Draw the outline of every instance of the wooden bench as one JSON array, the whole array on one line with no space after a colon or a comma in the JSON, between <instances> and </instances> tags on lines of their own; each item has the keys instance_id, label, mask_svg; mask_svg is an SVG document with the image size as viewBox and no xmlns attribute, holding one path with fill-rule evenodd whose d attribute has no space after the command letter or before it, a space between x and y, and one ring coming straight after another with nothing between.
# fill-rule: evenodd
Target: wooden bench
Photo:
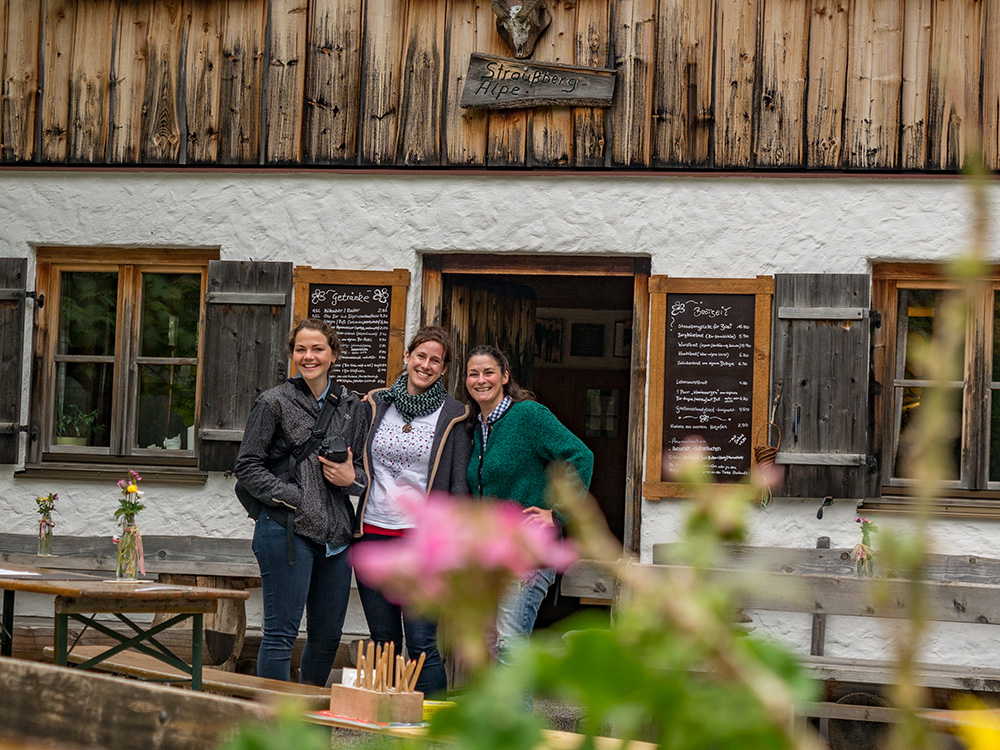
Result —
<instances>
[{"instance_id":1,"label":"wooden bench","mask_svg":"<svg viewBox=\"0 0 1000 750\"><path fill-rule=\"evenodd\" d=\"M291 696L301 699L308 709L317 710L329 708L330 692L327 688L282 681L208 668L202 670L202 689L207 692L234 697L255 699ZM144 654L132 652L122 652L101 662L95 669L153 682L182 683L188 678L182 671ZM78 646L69 653L69 662L80 664L97 655L103 648L99 646ZM54 653L52 648L46 648L45 652L50 658Z\"/></svg>"},{"instance_id":2,"label":"wooden bench","mask_svg":"<svg viewBox=\"0 0 1000 750\"><path fill-rule=\"evenodd\" d=\"M875 568L880 580L858 577L848 549L809 548L733 547L709 574L734 586L739 593L738 605L747 610L813 614L811 653L799 655L802 662L826 687L825 701L802 708L806 716L892 722L897 711L881 707L879 700L865 706L847 704L861 694L878 694L895 680L894 665L888 661L825 656L826 619L831 616L898 618L907 617L908 582L898 579L898 571ZM923 584L925 614L930 622L1000 625L1000 560L968 556L930 555L925 563L926 579ZM921 686L941 692L1000 692L1000 669L992 668L992 653L982 666L917 665L916 679ZM561 595L603 601L612 607L617 585L613 575L594 561L579 561L562 575ZM670 564L677 545L663 544L653 546L653 564L640 566L665 576L684 567ZM884 597L874 598L876 585L884 587Z\"/></svg>"},{"instance_id":3,"label":"wooden bench","mask_svg":"<svg viewBox=\"0 0 1000 750\"><path fill-rule=\"evenodd\" d=\"M267 717L266 708L255 703L115 678L105 675L8 658L0 658L0 683L3 687L3 697L0 701L0 746L7 742L13 746L36 747L71 747L114 750L204 750L217 747L237 725Z\"/></svg>"},{"instance_id":4,"label":"wooden bench","mask_svg":"<svg viewBox=\"0 0 1000 750\"><path fill-rule=\"evenodd\" d=\"M259 570L248 539L233 539L143 535L146 573L163 583L243 590L260 586ZM68 570L105 572L114 575L118 551L110 537L56 536L53 556L37 556L37 538L32 534L0 533L0 562ZM246 609L243 600L222 600L216 613L204 617L206 663L233 671L246 637Z\"/></svg>"}]
</instances>

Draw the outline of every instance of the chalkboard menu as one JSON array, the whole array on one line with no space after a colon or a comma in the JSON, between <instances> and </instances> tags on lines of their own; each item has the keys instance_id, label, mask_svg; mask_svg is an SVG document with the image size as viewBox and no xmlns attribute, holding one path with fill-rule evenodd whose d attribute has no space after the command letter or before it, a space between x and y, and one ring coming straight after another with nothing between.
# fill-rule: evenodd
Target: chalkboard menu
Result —
<instances>
[{"instance_id":1,"label":"chalkboard menu","mask_svg":"<svg viewBox=\"0 0 1000 750\"><path fill-rule=\"evenodd\" d=\"M717 482L737 481L749 473L751 461L751 437L753 399L755 298L751 295L714 295L667 294L666 366L663 387L664 422L663 429L664 471L672 476L685 451L693 449L686 439L700 437L707 445L708 457L706 472Z\"/></svg>"},{"instance_id":2,"label":"chalkboard menu","mask_svg":"<svg viewBox=\"0 0 1000 750\"><path fill-rule=\"evenodd\" d=\"M333 371L338 382L359 393L386 386L402 367L403 329L405 317L405 295L409 280L409 271L372 272L318 271L302 266L295 271L296 293L296 321L309 316L329 323L337 332L341 343L341 351Z\"/></svg>"},{"instance_id":3,"label":"chalkboard menu","mask_svg":"<svg viewBox=\"0 0 1000 750\"><path fill-rule=\"evenodd\" d=\"M649 391L646 448L646 477L642 494L648 499L689 496L692 488L683 481L680 465L691 452L705 449L707 453L703 479L710 484L734 483L746 479L754 465L754 447L764 440L768 397L771 305L774 285L773 278L737 279L679 279L653 275L650 279L650 310Z\"/></svg>"}]
</instances>

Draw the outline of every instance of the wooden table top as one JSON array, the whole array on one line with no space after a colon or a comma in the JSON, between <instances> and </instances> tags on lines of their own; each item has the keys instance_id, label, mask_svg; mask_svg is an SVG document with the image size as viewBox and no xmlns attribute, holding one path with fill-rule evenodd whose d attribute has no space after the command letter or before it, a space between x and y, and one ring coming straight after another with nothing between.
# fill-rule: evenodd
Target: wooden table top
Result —
<instances>
[{"instance_id":1,"label":"wooden table top","mask_svg":"<svg viewBox=\"0 0 1000 750\"><path fill-rule=\"evenodd\" d=\"M175 600L192 601L230 599L247 600L250 592L243 590L161 584L154 580L142 580L134 582L121 582L99 577L82 575L77 573L6 563L1 563L0 568L0 589L45 594L64 597L84 597L92 599L127 599L139 601L152 601Z\"/></svg>"}]
</instances>

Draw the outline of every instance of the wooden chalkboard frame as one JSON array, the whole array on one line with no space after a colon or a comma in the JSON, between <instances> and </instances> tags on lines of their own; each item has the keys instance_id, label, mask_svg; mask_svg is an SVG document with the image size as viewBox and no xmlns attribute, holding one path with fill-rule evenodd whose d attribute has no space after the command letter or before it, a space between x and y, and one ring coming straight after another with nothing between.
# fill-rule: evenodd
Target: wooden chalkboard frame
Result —
<instances>
[{"instance_id":1,"label":"wooden chalkboard frame","mask_svg":"<svg viewBox=\"0 0 1000 750\"><path fill-rule=\"evenodd\" d=\"M317 269L307 266L296 266L293 272L294 293L293 326L306 317L308 312L311 285L328 284L366 286L387 286L391 288L390 309L390 324L386 386L390 385L401 370L405 346L405 326L407 310L407 295L410 284L410 272L404 268L391 271L377 271ZM290 363L290 376L295 374L295 367Z\"/></svg>"},{"instance_id":2,"label":"wooden chalkboard frame","mask_svg":"<svg viewBox=\"0 0 1000 750\"><path fill-rule=\"evenodd\" d=\"M664 409L663 383L667 372L666 353L667 295L675 293L749 295L755 296L754 323L754 357L751 426L751 435L755 440L766 424L769 395L771 324L771 312L774 290L774 278L767 276L759 276L753 279L732 279L672 278L665 276L650 276L650 339L648 407L645 481L643 485L643 496L649 500L687 497L691 494L689 485L677 482L664 481L662 477L662 464ZM708 486L725 486L720 483Z\"/></svg>"}]
</instances>

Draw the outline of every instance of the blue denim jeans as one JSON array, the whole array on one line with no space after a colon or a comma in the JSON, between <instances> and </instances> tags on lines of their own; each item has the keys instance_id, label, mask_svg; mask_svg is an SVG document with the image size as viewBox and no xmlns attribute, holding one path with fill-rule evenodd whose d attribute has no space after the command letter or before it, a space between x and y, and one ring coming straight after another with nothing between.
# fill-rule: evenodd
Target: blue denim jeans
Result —
<instances>
[{"instance_id":1,"label":"blue denim jeans","mask_svg":"<svg viewBox=\"0 0 1000 750\"><path fill-rule=\"evenodd\" d=\"M555 578L555 571L550 568L533 570L526 578L512 580L500 597L496 622L496 641L490 644L491 654L502 664L508 664L511 650L528 639L533 630L539 608Z\"/></svg>"},{"instance_id":2,"label":"blue denim jeans","mask_svg":"<svg viewBox=\"0 0 1000 750\"><path fill-rule=\"evenodd\" d=\"M258 655L257 676L289 681L292 648L298 635L304 610L307 618L306 629L307 637L300 664L300 683L325 685L339 649L351 586L351 570L346 551L328 558L325 545L295 534L293 538L295 565L289 564L285 529L264 510L256 523L252 545L261 573L264 618L262 639Z\"/></svg>"},{"instance_id":3,"label":"blue denim jeans","mask_svg":"<svg viewBox=\"0 0 1000 750\"><path fill-rule=\"evenodd\" d=\"M360 578L356 583L372 640L379 644L394 643L396 653L402 653L404 634L408 658L417 660L421 653L425 653L425 661L416 684L416 689L422 692L429 698L444 698L447 691L447 677L442 658L437 645L437 625L435 621L415 616L404 608L390 601L379 591L367 585ZM358 542L363 543L369 542L380 543L398 538L379 534L365 533Z\"/></svg>"}]
</instances>

